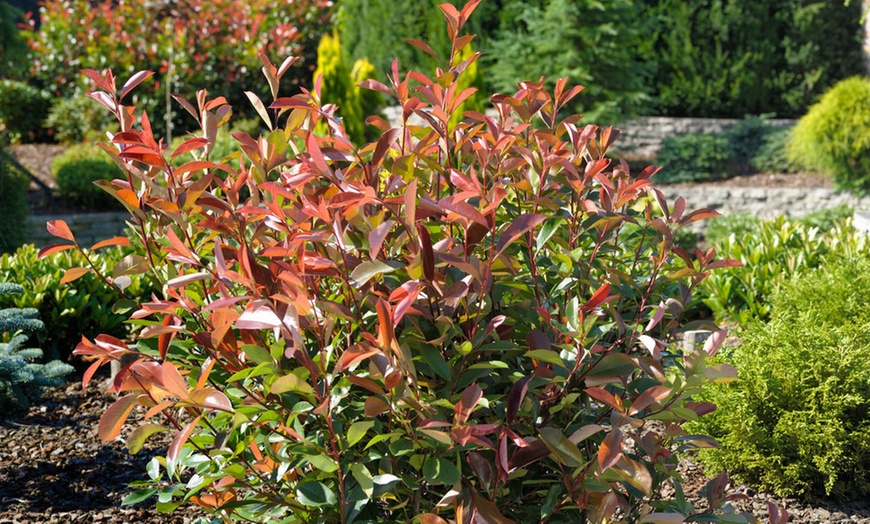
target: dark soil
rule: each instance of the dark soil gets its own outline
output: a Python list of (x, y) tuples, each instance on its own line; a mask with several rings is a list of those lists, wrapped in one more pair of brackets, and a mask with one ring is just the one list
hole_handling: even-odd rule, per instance
[(98, 418), (114, 400), (113, 396), (105, 394), (100, 387), (105, 381), (95, 380), (82, 392), (80, 382), (47, 391), (41, 402), (26, 411), (0, 415), (0, 524), (77, 523), (136, 523), (187, 524), (202, 514), (194, 508), (181, 509), (169, 515), (155, 512), (153, 499), (138, 506), (121, 506), (121, 501), (130, 491), (128, 484), (133, 481), (146, 479), (145, 466), (155, 454), (165, 454), (166, 440), (152, 439), (138, 455), (130, 455), (122, 441), (117, 440), (107, 444), (101, 443), (97, 433)]

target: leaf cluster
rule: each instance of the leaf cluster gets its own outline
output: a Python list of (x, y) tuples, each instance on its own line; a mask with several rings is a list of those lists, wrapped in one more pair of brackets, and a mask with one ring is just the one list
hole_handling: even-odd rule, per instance
[(870, 428), (867, 403), (870, 398), (870, 340), (868, 336), (868, 303), (866, 290), (869, 266), (866, 252), (856, 256), (845, 256), (827, 261), (816, 270), (803, 272), (800, 278), (790, 278), (770, 299), (771, 306), (770, 319), (752, 321), (741, 334), (741, 344), (724, 358), (738, 369), (741, 380), (726, 386), (714, 386), (704, 393), (703, 398), (720, 406), (716, 413), (698, 422), (694, 427), (719, 439), (721, 448), (701, 454), (706, 465), (714, 470), (725, 465), (745, 482), (780, 495), (816, 499), (829, 496), (858, 501), (870, 494), (868, 435)]
[[(41, 349), (23, 347), (30, 333), (43, 330), (45, 326), (38, 317), (38, 312), (34, 309), (5, 308), (0, 310), (0, 408), (27, 408), (32, 400), (37, 398), (45, 388), (59, 385), (63, 382), (63, 378), (73, 370), (71, 366), (55, 360), (44, 364), (33, 362), (43, 356)], [(23, 293), (23, 288), (16, 284), (0, 282), (0, 300), (11, 295), (19, 295)]]
[[(226, 100), (200, 90), (195, 100), (175, 99), (200, 122), (200, 130), (170, 151), (155, 138), (148, 117), (120, 101), (149, 75), (139, 72), (118, 89), (113, 75), (87, 71), (96, 89), (91, 95), (114, 113), (122, 127), (107, 147), (125, 175), (106, 187), (130, 212), (143, 263), (126, 271), (151, 274), (162, 283), (162, 294), (140, 303), (130, 320), (141, 328), (133, 344), (105, 334), (82, 340), (75, 352), (93, 361), (83, 377), (86, 383), (100, 365), (125, 358), (112, 389), (122, 395), (102, 416), (98, 432), (103, 440), (115, 439), (133, 409), (145, 409), (150, 420), (127, 436), (127, 446), (136, 453), (150, 435), (169, 430), (174, 436), (165, 456), (155, 457), (129, 504), (157, 496), (157, 508), (166, 511), (194, 502), (225, 521), (318, 522), (412, 521), (421, 522), (639, 521), (668, 522), (697, 514), (708, 520), (742, 520), (729, 505), (723, 476), (712, 482), (709, 508), (696, 510), (683, 496), (663, 500), (662, 488), (680, 484), (674, 472), (679, 452), (711, 444), (707, 437), (685, 433), (681, 425), (714, 409), (693, 399), (707, 382), (734, 380), (732, 367), (707, 363), (725, 336), (719, 331), (704, 348), (685, 352), (672, 343), (684, 324), (681, 310), (709, 271), (735, 263), (715, 260), (714, 251), (688, 252), (673, 245), (674, 231), (716, 214), (709, 210), (688, 211), (683, 198), (670, 205), (650, 183), (655, 167), (635, 175), (606, 156), (618, 133), (561, 114), (581, 91), (558, 79), (551, 93), (541, 82), (523, 82), (516, 94), (491, 96), (496, 117), (473, 112), (452, 126), (453, 114), (474, 91), (459, 88), (458, 78), (477, 57), (460, 54), (472, 38), (460, 33), (478, 1), (459, 9), (442, 4), (451, 50), (433, 76), (393, 69), (386, 84), (371, 79), (363, 85), (400, 101), (403, 121), (396, 128), (374, 116), (367, 121), (381, 132), (379, 138), (358, 148), (317, 90), (281, 97), (279, 83), (294, 59), (275, 65), (262, 55), (271, 104), (249, 95), (266, 128), (257, 136), (234, 132), (241, 154), (239, 163), (209, 160), (219, 129), (232, 115)], [(65, 223), (56, 220), (47, 226), (62, 242), (42, 249), (44, 253), (81, 248)], [(172, 161), (190, 152), (194, 159), (179, 166)]]
[[(92, 337), (104, 332), (124, 338), (130, 330), (124, 323), (130, 313), (124, 309), (132, 306), (118, 291), (107, 286), (94, 274), (82, 274), (73, 284), (64, 280), (69, 270), (89, 264), (81, 254), (69, 252), (56, 254), (42, 259), (38, 258), (38, 250), (32, 245), (23, 245), (14, 252), (0, 256), (0, 280), (25, 286), (21, 294), (0, 297), (0, 307), (35, 308), (39, 316), (51, 328), (39, 333), (41, 345), (50, 357), (70, 361), (72, 351), (83, 335)], [(88, 254), (89, 259), (99, 271), (124, 280), (123, 268), (138, 261), (137, 255), (132, 250), (111, 249)], [(125, 292), (132, 297), (146, 298), (157, 289), (146, 276), (128, 274)]]
[(746, 215), (739, 215), (713, 220), (706, 237), (711, 247), (724, 256), (740, 261), (741, 267), (728, 268), (713, 274), (700, 285), (698, 296), (719, 321), (735, 322), (745, 326), (754, 318), (766, 320), (771, 312), (770, 298), (778, 286), (821, 265), (829, 256), (867, 252), (866, 236), (852, 228), (848, 207), (822, 213), (816, 213), (798, 220), (782, 216), (773, 220), (762, 220)]

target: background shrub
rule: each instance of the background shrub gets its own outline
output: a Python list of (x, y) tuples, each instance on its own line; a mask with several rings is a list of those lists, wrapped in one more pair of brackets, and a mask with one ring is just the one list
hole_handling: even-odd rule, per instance
[(57, 182), (61, 197), (67, 202), (83, 210), (94, 211), (103, 211), (115, 209), (120, 209), (120, 204), (107, 192), (93, 183), (97, 181), (109, 181), (120, 177), (122, 173), (120, 169), (103, 150), (94, 144), (80, 144), (69, 148), (52, 161), (51, 171)]
[(645, 86), (654, 61), (643, 61), (637, 49), (644, 46), (648, 28), (639, 3), (633, 0), (616, 0), (605, 3), (594, 0), (559, 0), (541, 1), (509, 0), (504, 2), (504, 10), (496, 37), (488, 47), (486, 70), (492, 85), (498, 92), (515, 92), (517, 80), (547, 77), (547, 86), (552, 87), (556, 79), (566, 77), (588, 88), (573, 110), (584, 114), (588, 120), (598, 123), (612, 123), (645, 109), (649, 100)]
[(789, 280), (770, 300), (772, 309), (769, 321), (754, 321), (741, 334), (741, 344), (725, 357), (738, 369), (740, 381), (710, 388), (703, 398), (714, 403), (720, 408), (695, 426), (720, 440), (721, 448), (704, 452), (701, 456), (705, 464), (714, 471), (725, 466), (743, 481), (781, 496), (816, 498), (831, 496), (852, 500), (865, 499), (870, 493), (870, 294), (870, 265), (865, 254), (859, 258), (837, 259)]
[[(42, 259), (38, 259), (38, 250), (32, 245), (24, 245), (14, 252), (0, 256), (0, 280), (24, 286), (22, 293), (12, 296), (0, 297), (0, 307), (35, 308), (49, 329), (40, 333), (41, 345), (50, 358), (70, 361), (72, 351), (83, 335), (91, 337), (105, 332), (124, 339), (129, 332), (130, 327), (123, 323), (129, 317), (128, 305), (121, 294), (105, 285), (95, 274), (89, 273), (71, 283), (61, 283), (68, 269), (85, 266), (86, 262), (80, 254), (72, 252), (58, 253)], [(114, 270), (122, 260), (129, 266), (135, 266), (142, 258), (129, 250), (108, 249), (88, 254), (91, 260), (100, 271), (108, 275), (123, 276)], [(157, 290), (148, 279), (140, 275), (133, 275), (125, 292), (131, 297), (142, 298)]]
[(27, 177), (15, 167), (14, 160), (6, 150), (0, 147), (0, 207), (3, 211), (3, 215), (0, 221), (0, 254), (12, 251), (22, 244), (26, 239), (28, 207), (27, 196), (29, 181)]
[[(85, 82), (79, 71), (86, 69), (102, 70), (111, 65), (119, 75), (131, 76), (135, 71), (145, 69), (155, 72), (154, 89), (137, 95), (137, 104), (147, 108), (155, 129), (164, 130), (166, 89), (192, 99), (196, 90), (206, 88), (213, 95), (222, 95), (232, 102), (239, 113), (256, 114), (244, 94), (245, 90), (259, 90), (261, 61), (257, 53), (263, 48), (274, 60), (293, 55), (302, 57), (303, 67), (291, 70), (285, 80), (287, 86), (308, 85), (315, 63), (316, 46), (330, 19), (332, 2), (328, 0), (299, 0), (276, 8), (270, 0), (191, 0), (183, 2), (115, 2), (108, 0), (47, 0), (40, 10), (41, 26), (37, 29), (33, 20), (29, 38), (35, 78), (54, 94), (65, 96), (85, 93)], [(182, 124), (186, 113), (172, 110), (176, 124)], [(169, 80), (170, 65), (174, 77)]]
[(745, 326), (754, 318), (766, 319), (770, 313), (770, 298), (779, 285), (797, 275), (817, 267), (832, 253), (863, 253), (867, 248), (866, 236), (852, 229), (848, 207), (842, 207), (809, 215), (800, 221), (783, 216), (773, 220), (760, 220), (749, 215), (736, 215), (714, 219), (706, 233), (706, 240), (722, 256), (740, 261), (744, 266), (725, 269), (712, 275), (699, 286), (698, 295), (706, 306), (710, 308), (718, 321), (736, 322)]
[(44, 126), (51, 131), (55, 140), (62, 144), (72, 145), (93, 139), (101, 140), (105, 138), (104, 132), (118, 128), (111, 119), (107, 117), (105, 109), (94, 100), (82, 95), (74, 95), (66, 97), (54, 99)]
[(811, 107), (808, 113), (799, 120), (792, 133), (788, 148), (788, 158), (793, 162), (817, 169), (832, 176), (837, 188), (862, 193), (870, 192), (870, 78), (856, 77), (840, 82), (824, 95), (819, 102)]
[(769, 128), (764, 134), (760, 145), (751, 160), (752, 167), (758, 172), (773, 173), (790, 173), (799, 171), (801, 166), (788, 158), (788, 143), (790, 139), (792, 131), (792, 127), (779, 126)]
[(656, 64), (651, 83), (655, 111), (663, 115), (676, 116), (741, 118), (747, 114), (775, 113), (780, 118), (799, 117), (823, 93), (841, 79), (863, 72), (861, 45), (861, 2), (820, 2), (808, 0), (774, 0), (770, 2), (757, 2), (750, 0), (705, 0), (690, 2), (678, 0), (646, 0), (650, 45), (639, 47), (646, 61)]
[[(66, 375), (73, 371), (72, 366), (55, 360), (44, 364), (35, 361), (42, 357), (42, 350), (35, 348), (23, 348), (31, 332), (44, 330), (44, 325), (37, 317), (37, 311), (33, 309), (6, 308), (0, 310), (0, 406), (4, 412), (11, 408), (27, 408), (32, 400), (36, 399), (45, 388), (60, 385)], [(20, 294), (23, 290), (20, 285), (0, 282), (0, 303), (6, 296)]]
[(28, 68), (26, 41), (16, 23), (23, 21), (23, 12), (6, 2), (0, 0), (0, 65), (3, 69), (3, 78), (12, 79), (22, 79)]
[(735, 173), (734, 154), (728, 139), (720, 134), (700, 133), (688, 133), (671, 136), (664, 140), (656, 158), (656, 163), (661, 165), (663, 169), (657, 176), (657, 181), (664, 183), (695, 182), (715, 180), (727, 178)]
[(0, 140), (4, 140), (14, 143), (26, 143), (46, 140), (47, 136), (43, 126), (43, 122), (48, 113), (50, 103), (47, 95), (40, 90), (23, 82), (5, 79), (0, 81)]

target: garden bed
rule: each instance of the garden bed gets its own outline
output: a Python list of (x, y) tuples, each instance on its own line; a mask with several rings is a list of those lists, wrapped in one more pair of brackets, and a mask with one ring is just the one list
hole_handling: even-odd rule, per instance
[[(153, 509), (153, 500), (134, 506), (121, 506), (121, 501), (130, 491), (127, 484), (145, 477), (145, 466), (152, 456), (165, 453), (168, 438), (153, 437), (138, 455), (130, 455), (120, 440), (102, 445), (97, 435), (97, 422), (112, 400), (112, 396), (104, 393), (106, 381), (95, 379), (84, 392), (78, 382), (47, 391), (42, 401), (25, 412), (9, 415), (0, 424), (0, 524), (49, 523), (95, 523), (188, 524), (202, 514), (194, 508), (180, 509), (171, 514), (160, 514)], [(831, 501), (811, 505), (792, 500), (780, 500), (739, 485), (739, 491), (748, 495), (748, 500), (736, 504), (766, 522), (767, 500), (774, 500), (789, 511), (793, 523), (870, 523), (870, 501), (839, 502)], [(697, 492), (707, 481), (700, 467), (687, 460), (681, 467), (687, 489), (697, 500)], [(133, 424), (140, 422), (134, 411)]]

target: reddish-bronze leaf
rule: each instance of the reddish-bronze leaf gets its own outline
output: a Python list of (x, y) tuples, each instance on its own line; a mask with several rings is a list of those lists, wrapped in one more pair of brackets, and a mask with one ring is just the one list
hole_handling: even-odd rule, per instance
[(130, 242), (128, 237), (117, 236), (112, 238), (101, 241), (93, 245), (90, 249), (95, 250), (105, 247), (114, 246), (129, 246)]
[(669, 388), (662, 386), (653, 386), (642, 393), (633, 401), (629, 409), (628, 415), (632, 416), (652, 405), (653, 403), (660, 402), (669, 396), (672, 390)]
[(168, 449), (167, 458), (171, 461), (175, 461), (178, 457), (184, 445), (201, 419), (202, 419), (202, 415), (198, 416), (180, 431), (172, 441)]
[(129, 416), (136, 402), (140, 398), (141, 393), (133, 393), (119, 399), (109, 407), (101, 417), (98, 426), (98, 434), (102, 442), (107, 442), (113, 439), (119, 435), (124, 423)]
[(620, 412), (623, 410), (623, 404), (621, 398), (615, 396), (600, 387), (594, 387), (584, 390), (589, 396)]
[(483, 396), (483, 392), (481, 388), (475, 384), (472, 384), (464, 390), (459, 401), (454, 407), (455, 413), (455, 423), (460, 425), (465, 423), (468, 419), (471, 413), (478, 402)]
[(54, 236), (75, 243), (75, 239), (73, 234), (66, 222), (63, 220), (53, 220), (47, 222), (46, 225), (47, 231)]
[(612, 429), (606, 436), (599, 447), (598, 456), (598, 461), (602, 471), (614, 466), (619, 460), (622, 455), (622, 432), (618, 429)]
[(60, 281), (60, 284), (70, 283), (80, 278), (91, 271), (91, 268), (79, 267), (74, 267), (66, 270), (63, 277)]
[(52, 244), (43, 247), (39, 250), (38, 255), (38, 259), (41, 259), (52, 254), (70, 249), (77, 247), (73, 244)]
[(523, 234), (544, 222), (547, 217), (541, 214), (526, 214), (518, 217), (512, 222), (498, 240), (495, 257), (498, 257), (507, 246)]
[(509, 425), (514, 423), (518, 411), (528, 391), (528, 383), (534, 377), (530, 375), (519, 379), (512, 387), (508, 397), (508, 401), (506, 413), (506, 421)]

